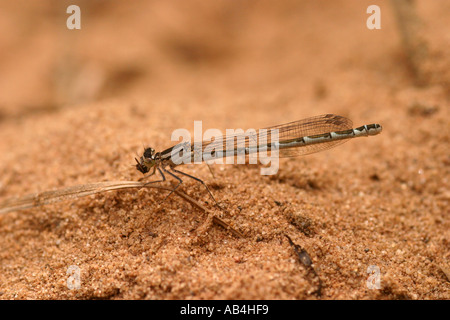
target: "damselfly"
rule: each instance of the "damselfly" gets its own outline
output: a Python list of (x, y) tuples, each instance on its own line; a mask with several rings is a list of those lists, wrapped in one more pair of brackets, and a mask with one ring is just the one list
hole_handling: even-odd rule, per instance
[(192, 160), (199, 158), (203, 160), (214, 158), (222, 158), (244, 154), (248, 156), (264, 152), (276, 150), (278, 157), (292, 157), (310, 154), (329, 149), (356, 137), (365, 137), (379, 134), (382, 130), (381, 125), (377, 124), (364, 125), (356, 128), (352, 128), (352, 121), (344, 117), (331, 114), (326, 114), (259, 130), (254, 135), (244, 134), (236, 134), (217, 137), (212, 141), (201, 141), (200, 148), (196, 148), (196, 143), (181, 143), (158, 153), (152, 148), (146, 148), (139, 160), (135, 158), (136, 162), (136, 169), (145, 175), (151, 171), (149, 175), (143, 178), (153, 176), (157, 169), (163, 179), (148, 183), (162, 182), (166, 180), (164, 172), (177, 179), (178, 183), (166, 198), (181, 185), (183, 181), (177, 174), (186, 176), (199, 182), (205, 186), (211, 197), (216, 201), (207, 185), (200, 179), (176, 169), (181, 164), (178, 157), (174, 161), (174, 156), (184, 152), (181, 158)]

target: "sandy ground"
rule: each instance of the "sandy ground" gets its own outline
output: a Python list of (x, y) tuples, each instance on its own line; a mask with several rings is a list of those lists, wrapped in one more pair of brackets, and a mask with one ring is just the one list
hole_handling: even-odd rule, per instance
[[(179, 127), (193, 131), (194, 120), (203, 120), (203, 129), (261, 128), (330, 112), (351, 118), (355, 126), (380, 122), (384, 131), (377, 136), (352, 140), (334, 149), (304, 157), (281, 159), (279, 172), (273, 176), (261, 176), (259, 165), (214, 165), (213, 177), (206, 165), (186, 165), (183, 170), (206, 181), (223, 210), (216, 209), (203, 186), (187, 178), (180, 189), (211, 210), (209, 214), (174, 194), (163, 202), (167, 192), (151, 189), (114, 191), (0, 215), (0, 299), (450, 299), (449, 188), (450, 171), (449, 142), (450, 58), (449, 1), (416, 1), (420, 23), (416, 35), (426, 50), (412, 61), (390, 1), (253, 1), (135, 1), (131, 4), (106, 1), (77, 1), (82, 11), (82, 30), (66, 29), (66, 2), (42, 1), (37, 2), (11, 1), (0, 4), (0, 201), (37, 192), (101, 181), (136, 180), (142, 176), (133, 166), (135, 155), (142, 153), (143, 144), (161, 150), (172, 146), (171, 132)], [(381, 6), (381, 30), (366, 29), (367, 8), (370, 4)], [(379, 267), (380, 289), (368, 289), (369, 266)], [(305, 266), (285, 235), (305, 251), (314, 264)], [(214, 214), (244, 235), (240, 237), (211, 222)], [(68, 281), (75, 278), (71, 266), (78, 267), (81, 287), (69, 290)], [(176, 185), (171, 179), (164, 186)]]

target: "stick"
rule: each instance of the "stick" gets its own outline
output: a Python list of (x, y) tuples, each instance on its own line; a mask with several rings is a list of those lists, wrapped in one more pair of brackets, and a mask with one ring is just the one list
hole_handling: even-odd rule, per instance
[[(10, 198), (1, 203), (0, 204), (0, 214), (4, 214), (13, 211), (17, 211), (53, 203), (59, 202), (70, 199), (74, 199), (104, 192), (116, 190), (142, 188), (152, 188), (169, 191), (173, 191), (171, 188), (154, 185), (150, 185), (139, 181), (109, 181), (105, 182), (102, 182), (86, 184), (32, 194), (17, 198)], [(236, 237), (244, 237), (242, 233), (234, 229), (227, 223), (218, 217), (210, 210), (189, 196), (177, 190), (173, 192), (199, 209), (209, 214), (213, 215), (213, 223), (231, 231)]]

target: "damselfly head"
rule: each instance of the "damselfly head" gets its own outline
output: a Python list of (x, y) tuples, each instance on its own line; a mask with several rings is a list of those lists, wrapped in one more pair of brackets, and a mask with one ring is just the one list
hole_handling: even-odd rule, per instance
[(136, 165), (136, 169), (142, 173), (145, 174), (150, 171), (150, 170), (155, 164), (155, 150), (151, 148), (146, 148), (144, 151), (143, 156), (141, 156), (139, 161), (136, 157), (135, 160), (137, 164)]
[(154, 160), (155, 152), (155, 150), (154, 149), (149, 147), (150, 148), (145, 148), (144, 150), (143, 157), (145, 158)]

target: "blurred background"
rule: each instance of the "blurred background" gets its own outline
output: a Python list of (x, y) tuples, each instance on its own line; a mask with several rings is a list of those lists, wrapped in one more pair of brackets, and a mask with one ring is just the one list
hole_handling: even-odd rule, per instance
[[(100, 181), (136, 180), (142, 177), (134, 165), (145, 144), (159, 151), (177, 144), (169, 139), (172, 131), (179, 128), (193, 129), (193, 120), (203, 120), (203, 129), (261, 128), (330, 112), (351, 118), (356, 126), (379, 122), (384, 128), (379, 136), (355, 140), (339, 148), (305, 157), (283, 159), (278, 174), (261, 178), (258, 166), (213, 167), (213, 177), (206, 166), (186, 165), (186, 173), (203, 179), (230, 214), (223, 217), (250, 236), (244, 241), (228, 238), (222, 230), (208, 229), (208, 238), (193, 236), (208, 223), (187, 204), (176, 197), (162, 203), (166, 194), (152, 190), (113, 192), (6, 215), (0, 220), (0, 298), (114, 298), (299, 299), (311, 297), (311, 285), (292, 263), (293, 253), (282, 233), (297, 234), (313, 260), (324, 283), (324, 298), (448, 299), (448, 279), (449, 244), (450, 158), (448, 147), (450, 139), (450, 0), (208, 0), (132, 1), (0, 0), (0, 202), (11, 197)], [(67, 266), (81, 263), (83, 282), (82, 292), (66, 290)], [(383, 290), (366, 290), (365, 281), (369, 264), (381, 267)], [(203, 203), (208, 197), (202, 185), (188, 178), (180, 189)], [(81, 30), (69, 30), (66, 25), (68, 5), (78, 5), (81, 10)], [(368, 6), (377, 4), (381, 11), (381, 30), (367, 29)], [(300, 227), (311, 222), (316, 235), (310, 238)]]
[[(391, 90), (407, 85), (437, 85), (449, 88), (449, 34), (448, 20), (450, 5), (449, 1), (402, 1), (413, 4), (420, 19), (412, 32), (402, 33), (396, 14), (394, 1), (305, 1), (300, 0), (266, 1), (245, 0), (241, 1), (218, 0), (210, 1), (138, 1), (126, 2), (99, 0), (93, 1), (2, 1), (0, 13), (0, 119), (16, 117), (115, 98), (142, 101), (172, 100), (187, 103), (195, 97), (195, 103), (203, 103), (204, 113), (217, 107), (217, 101), (227, 101), (220, 106), (258, 104), (261, 113), (277, 107), (286, 107), (285, 111), (289, 112), (303, 104), (302, 116), (317, 114), (312, 108), (322, 109), (321, 104), (332, 106), (329, 111), (348, 113), (349, 108), (363, 108), (369, 110), (375, 105), (370, 93), (370, 87), (383, 85)], [(425, 51), (419, 59), (421, 80), (417, 81), (416, 72), (408, 63), (408, 48), (404, 46), (408, 33), (422, 41)], [(369, 30), (366, 26), (367, 6), (377, 4), (381, 10), (381, 30)], [(68, 30), (65, 23), (69, 15), (66, 10), (73, 3), (81, 8), (81, 30)], [(358, 90), (365, 95), (364, 101), (353, 93)]]

